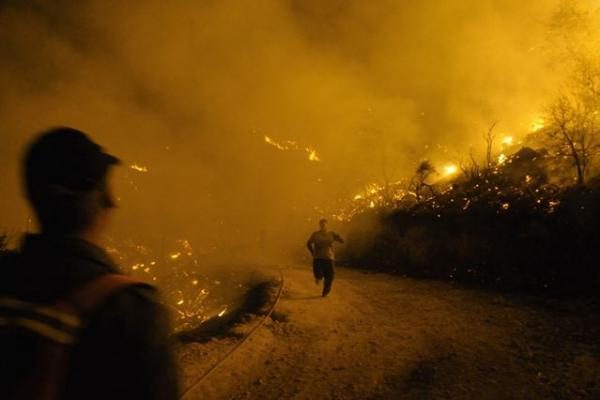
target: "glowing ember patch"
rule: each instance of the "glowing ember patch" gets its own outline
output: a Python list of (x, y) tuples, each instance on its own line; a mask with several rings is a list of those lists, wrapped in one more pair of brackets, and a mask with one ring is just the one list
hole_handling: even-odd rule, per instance
[(223, 309), (218, 315), (218, 317), (221, 317), (226, 313), (227, 309), (228, 308)]
[(507, 161), (508, 157), (504, 154), (500, 154), (498, 157), (498, 164), (502, 165), (503, 164)]
[(308, 149), (307, 147), (306, 151), (307, 151), (309, 155), (308, 157), (310, 161), (320, 161), (320, 159), (316, 153), (317, 152), (313, 149)]
[(501, 143), (506, 146), (511, 146), (513, 144), (514, 140), (515, 139), (511, 136), (507, 136), (503, 138)]
[(506, 203), (502, 204), (502, 209), (504, 210), (508, 210), (510, 208), (510, 204), (509, 203)]
[(184, 300), (183, 299), (179, 301), (178, 300), (177, 304), (180, 305), (184, 304)]
[(188, 256), (192, 256), (193, 254), (193, 249), (189, 241), (185, 239), (184, 240), (180, 240), (179, 243), (181, 244), (187, 255)]
[(148, 172), (148, 168), (146, 167), (135, 164), (131, 165), (130, 164), (130, 169), (132, 169), (139, 172), (146, 173)]
[(264, 138), (265, 142), (279, 149), (280, 150), (289, 150), (289, 148), (275, 141), (271, 138), (268, 136), (264, 136)]
[(174, 260), (178, 259), (181, 255), (182, 254), (178, 252), (178, 253), (171, 254), (170, 257), (170, 258)]
[(544, 128), (545, 126), (545, 122), (543, 118), (538, 118), (534, 120), (531, 125), (531, 130), (534, 132), (536, 132)]
[(374, 201), (371, 201), (369, 205), (370, 208), (375, 208), (375, 204)]
[(443, 170), (443, 174), (446, 176), (450, 176), (456, 174), (458, 171), (458, 167), (455, 165), (449, 164), (451, 165), (448, 165), (444, 166)]
[(268, 144), (282, 151), (287, 151), (291, 150), (298, 151), (305, 151), (308, 156), (308, 160), (316, 162), (321, 161), (321, 160), (316, 151), (316, 150), (310, 147), (301, 147), (296, 141), (288, 140), (284, 142), (278, 142), (268, 136), (264, 136), (264, 141)]

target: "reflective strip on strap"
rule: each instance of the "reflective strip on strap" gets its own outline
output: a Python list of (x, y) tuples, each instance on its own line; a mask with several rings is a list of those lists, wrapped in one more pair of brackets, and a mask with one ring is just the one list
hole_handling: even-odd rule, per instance
[(17, 311), (24, 311), (36, 313), (56, 320), (61, 323), (69, 326), (72, 328), (76, 328), (80, 327), (81, 323), (80, 319), (75, 315), (71, 313), (67, 313), (47, 306), (42, 306), (38, 304), (26, 302), (15, 298), (9, 298), (5, 297), (0, 299), (0, 307), (3, 307)]
[(65, 331), (56, 328), (48, 324), (31, 319), (18, 317), (19, 318), (0, 318), (0, 326), (14, 326), (23, 328), (38, 334), (48, 339), (63, 345), (68, 345), (74, 343), (76, 339), (74, 335)]
[(7, 327), (18, 327), (40, 335), (50, 340), (60, 344), (67, 345), (74, 343), (77, 337), (81, 322), (77, 315), (69, 313), (43, 305), (24, 301), (14, 298), (4, 297), (0, 299), (0, 326)]
[(129, 276), (118, 274), (106, 274), (92, 281), (75, 292), (66, 299), (57, 302), (51, 306), (33, 303), (10, 297), (0, 297), (0, 327), (18, 327), (40, 335), (54, 342), (65, 345), (73, 344), (78, 338), (79, 333), (87, 319), (98, 305), (104, 301), (111, 295), (120, 290), (132, 286), (150, 286)]

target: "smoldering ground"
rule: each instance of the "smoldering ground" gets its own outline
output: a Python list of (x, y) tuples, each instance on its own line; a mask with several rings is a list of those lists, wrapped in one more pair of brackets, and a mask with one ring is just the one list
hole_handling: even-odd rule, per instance
[[(122, 168), (117, 172), (116, 189), (121, 205), (112, 236), (158, 246), (168, 239), (188, 239), (208, 253), (213, 247), (283, 254), (298, 245), (320, 216), (334, 212), (339, 200), (347, 198), (369, 182), (400, 179), (411, 173), (417, 160), (427, 157), (445, 162), (479, 145), (481, 135), (492, 121), (500, 120), (503, 132), (525, 132), (560, 84), (565, 66), (557, 56), (556, 34), (551, 23), (560, 1), (375, 1), (261, 0), (215, 1), (207, 0), (198, 2), (2, 1), (0, 16), (0, 161), (2, 225), (15, 232), (26, 227), (29, 213), (20, 195), (18, 163), (24, 144), (46, 126), (69, 125), (83, 129), (124, 160), (127, 167), (137, 165), (140, 169)], [(320, 161), (310, 160), (306, 149), (313, 149)], [(578, 2), (584, 12), (593, 3)], [(281, 146), (266, 144), (265, 135)]]

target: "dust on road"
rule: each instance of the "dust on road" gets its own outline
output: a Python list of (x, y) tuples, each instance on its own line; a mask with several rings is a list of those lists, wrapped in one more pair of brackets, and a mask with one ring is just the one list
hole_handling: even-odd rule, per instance
[[(339, 269), (332, 296), (322, 299), (308, 268), (291, 267), (284, 270), (286, 282), (283, 295), (274, 315), (262, 328), (211, 375), (187, 395), (186, 399), (520, 399), (577, 399), (600, 398), (600, 345), (597, 339), (600, 328), (598, 315), (575, 315), (567, 310), (560, 311), (524, 304), (522, 300), (494, 294), (454, 287), (446, 283), (422, 281)], [(240, 339), (227, 338), (204, 344), (189, 344), (181, 351), (185, 385), (208, 367)]]

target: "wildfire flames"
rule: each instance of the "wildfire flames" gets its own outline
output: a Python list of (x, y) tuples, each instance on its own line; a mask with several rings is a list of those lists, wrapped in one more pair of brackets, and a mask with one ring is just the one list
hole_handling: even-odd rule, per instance
[(206, 268), (199, 268), (199, 262), (189, 240), (184, 239), (175, 242), (175, 248), (165, 256), (158, 255), (149, 247), (139, 244), (113, 244), (107, 248), (108, 252), (122, 264), (129, 273), (158, 286), (163, 293), (166, 305), (174, 311), (175, 317), (175, 327), (177, 331), (193, 327), (212, 317), (221, 317), (225, 315), (235, 301), (232, 297), (232, 287), (242, 291), (246, 286), (249, 279), (238, 272), (226, 275), (228, 291), (223, 286), (221, 280), (210, 277), (201, 272)]
[(282, 142), (278, 142), (274, 140), (268, 136), (264, 136), (264, 141), (268, 144), (282, 151), (303, 151), (307, 153), (308, 160), (316, 162), (322, 161), (321, 160), (316, 151), (316, 150), (310, 147), (303, 147), (299, 145), (296, 141), (288, 140)]
[[(368, 183), (363, 190), (351, 197), (351, 201), (345, 200), (333, 216), (340, 221), (349, 221), (357, 214), (368, 211), (369, 209), (382, 208), (388, 209), (409, 207), (417, 202), (415, 192), (410, 188), (410, 184), (406, 181), (398, 181), (391, 184)], [(438, 195), (451, 196), (452, 188), (449, 182), (455, 183), (463, 181), (467, 177), (466, 172), (464, 177), (460, 168), (455, 163), (445, 163), (436, 173), (434, 167), (430, 185), (436, 186), (436, 196), (426, 198), (425, 202), (431, 201), (432, 204), (436, 204), (435, 197)], [(502, 174), (519, 157), (509, 153), (510, 149), (515, 152), (517, 144), (522, 145), (524, 141), (518, 140), (512, 135), (503, 135), (497, 140), (496, 144), (502, 152), (494, 152), (492, 141), (492, 161), (489, 172), (494, 175)], [(534, 192), (539, 195), (536, 205), (545, 209), (548, 213), (552, 213), (561, 202), (546, 194), (549, 198), (544, 198), (545, 189), (537, 188)], [(530, 137), (546, 127), (544, 118), (535, 118), (522, 134)], [(531, 187), (536, 184), (533, 174), (527, 173), (519, 185)], [(495, 193), (499, 198), (507, 194), (497, 186), (493, 185), (487, 189), (490, 193)], [(504, 212), (511, 210), (511, 203), (504, 201), (499, 201), (499, 209)], [(464, 210), (468, 209), (473, 201), (469, 198), (464, 198)], [(513, 190), (520, 190), (516, 186)], [(476, 190), (481, 185), (476, 185)], [(549, 158), (546, 154), (543, 158)], [(505, 191), (510, 191), (508, 187)]]
[(450, 176), (455, 175), (459, 170), (457, 166), (452, 164), (450, 164), (443, 167), (443, 175), (447, 177)]
[(541, 130), (545, 128), (545, 122), (543, 118), (536, 118), (532, 123), (530, 127), (532, 132), (536, 132)]
[(137, 164), (133, 164), (132, 166), (131, 164), (129, 168), (138, 172), (145, 173), (146, 173), (150, 170), (147, 167), (138, 165)]
[(503, 138), (501, 142), (503, 146), (512, 146), (514, 141), (514, 138), (511, 136), (507, 136)]

